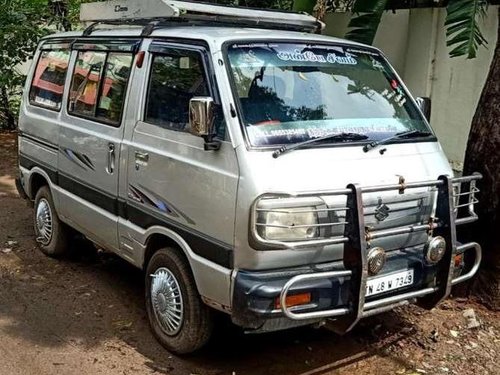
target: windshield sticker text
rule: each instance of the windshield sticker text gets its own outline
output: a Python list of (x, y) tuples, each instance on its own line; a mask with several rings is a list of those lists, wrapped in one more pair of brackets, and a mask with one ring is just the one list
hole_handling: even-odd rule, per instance
[(369, 125), (367, 126), (338, 126), (334, 128), (315, 127), (301, 128), (275, 129), (260, 129), (256, 127), (251, 128), (252, 135), (256, 138), (281, 137), (282, 136), (303, 136), (307, 135), (310, 139), (323, 137), (329, 135), (345, 133), (357, 133), (361, 134), (374, 133), (385, 133), (396, 132), (400, 130), (398, 127), (390, 125)]
[(335, 64), (352, 65), (357, 65), (357, 60), (351, 54), (347, 53), (343, 56), (338, 55), (334, 53), (329, 53), (326, 57), (322, 55), (318, 55), (311, 51), (301, 52), (298, 49), (293, 52), (279, 52), (277, 55), (278, 58), (283, 61), (304, 62), (314, 62)]

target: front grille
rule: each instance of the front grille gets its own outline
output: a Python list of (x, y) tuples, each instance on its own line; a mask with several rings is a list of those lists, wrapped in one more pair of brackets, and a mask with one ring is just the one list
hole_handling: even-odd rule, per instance
[[(439, 218), (434, 217), (438, 190), (443, 181), (437, 180), (358, 188), (361, 192), (361, 207), (351, 207), (349, 203), (353, 193), (351, 188), (326, 191), (295, 193), (270, 193), (260, 196), (256, 201), (251, 211), (251, 227), (252, 240), (262, 247), (296, 249), (346, 243), (350, 240), (347, 235), (352, 218), (361, 214), (364, 219), (366, 241), (371, 245), (392, 249), (417, 245), (425, 242), (428, 234), (439, 227)], [(261, 234), (264, 228), (272, 226), (289, 229), (298, 228), (300, 226), (269, 224), (262, 219), (265, 212), (285, 213), (294, 208), (302, 207), (303, 212), (314, 213), (318, 218), (318, 223), (309, 225), (318, 235), (298, 241), (288, 240), (266, 240)], [(454, 209), (457, 214), (456, 225), (476, 220), (474, 206), (478, 201), (475, 194), (479, 191), (475, 185), (475, 180), (456, 178), (451, 181), (456, 187), (452, 193)], [(460, 217), (460, 209), (466, 209), (465, 213)], [(380, 239), (392, 237), (384, 242)], [(459, 188), (465, 182), (466, 188)]]

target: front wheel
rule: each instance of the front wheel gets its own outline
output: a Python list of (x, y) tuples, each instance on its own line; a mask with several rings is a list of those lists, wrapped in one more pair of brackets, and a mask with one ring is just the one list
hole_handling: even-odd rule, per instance
[(193, 352), (205, 345), (208, 341), (211, 335), (213, 327), (213, 317), (209, 307), (204, 304), (199, 295), (188, 263), (185, 259), (175, 248), (165, 248), (157, 251), (150, 260), (146, 270), (145, 281), (146, 307), (149, 320), (153, 333), (160, 343), (171, 352), (185, 354)]
[(70, 236), (70, 228), (60, 221), (57, 215), (50, 190), (47, 186), (43, 186), (38, 191), (35, 198), (34, 211), (34, 225), (36, 240), (42, 252), (51, 257), (60, 257), (68, 252), (68, 240)]

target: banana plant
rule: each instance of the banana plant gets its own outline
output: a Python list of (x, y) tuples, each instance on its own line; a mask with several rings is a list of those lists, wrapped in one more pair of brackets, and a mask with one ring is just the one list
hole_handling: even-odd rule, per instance
[[(486, 14), (488, 3), (486, 0), (449, 0), (447, 8), (447, 14), (445, 22), (447, 41), (447, 46), (451, 49), (449, 53), (451, 57), (465, 56), (469, 59), (475, 58), (478, 50), (480, 46), (485, 46), (487, 42), (482, 33), (480, 27), (480, 23)], [(367, 44), (372, 44), (376, 34), (383, 13), (387, 6), (388, 0), (356, 0), (352, 10), (353, 16), (350, 21), (349, 28), (345, 38)]]
[(382, 17), (383, 12), (386, 8), (388, 0), (357, 0), (354, 4), (351, 12), (355, 15), (351, 19), (348, 26), (349, 30), (345, 38), (366, 44), (372, 44)]
[(447, 16), (445, 21), (447, 41), (447, 46), (453, 49), (449, 52), (450, 57), (465, 56), (469, 59), (476, 58), (478, 48), (487, 44), (487, 41), (482, 34), (479, 23), (486, 15), (488, 3), (484, 0), (450, 0), (447, 9)]

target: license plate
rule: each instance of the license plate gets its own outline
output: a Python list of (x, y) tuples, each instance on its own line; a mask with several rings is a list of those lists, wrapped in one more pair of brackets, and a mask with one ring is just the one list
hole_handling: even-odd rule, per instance
[(414, 280), (414, 271), (415, 270), (411, 269), (396, 273), (394, 273), (389, 275), (368, 279), (367, 283), (366, 292), (366, 296), (371, 296), (385, 292), (390, 291), (411, 285), (413, 284)]

